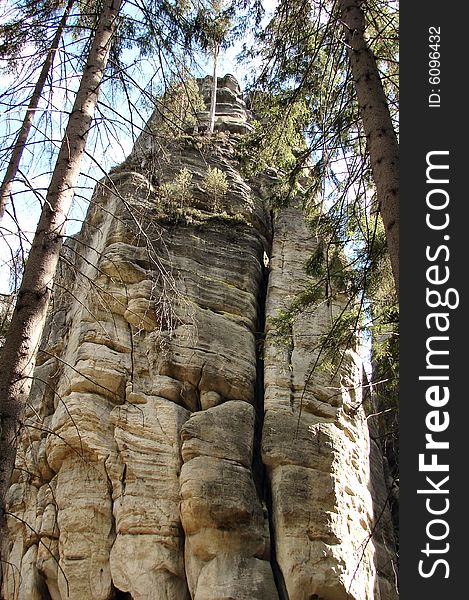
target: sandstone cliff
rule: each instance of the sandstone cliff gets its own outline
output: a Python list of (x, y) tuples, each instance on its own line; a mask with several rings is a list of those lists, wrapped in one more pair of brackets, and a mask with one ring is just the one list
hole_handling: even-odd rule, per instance
[[(219, 81), (217, 129), (215, 136), (181, 135), (162, 150), (149, 133), (142, 135), (129, 159), (97, 187), (81, 233), (67, 245), (25, 421), (9, 503), (10, 556), (3, 593), (6, 600), (106, 600), (122, 598), (137, 600), (388, 600), (396, 599), (392, 532), (380, 450), (370, 439), (362, 396), (360, 358), (349, 350), (335, 379), (320, 370), (308, 377), (316, 356), (318, 337), (327, 329), (340, 302), (304, 311), (292, 326), (291, 345), (282, 348), (273, 342), (269, 321), (299, 293), (307, 278), (304, 263), (318, 242), (296, 206), (272, 215), (260, 181), (248, 183), (241, 175), (233, 144), (250, 126), (237, 82), (229, 75)], [(190, 195), (180, 202), (160, 192), (184, 170), (190, 174)], [(209, 167), (221, 170), (228, 184), (226, 194), (207, 190), (206, 176)]]

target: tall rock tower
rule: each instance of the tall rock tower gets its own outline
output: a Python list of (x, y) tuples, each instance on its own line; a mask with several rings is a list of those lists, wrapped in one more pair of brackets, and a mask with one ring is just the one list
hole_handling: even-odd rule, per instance
[[(304, 264), (319, 242), (296, 206), (274, 213), (270, 209), (266, 174), (250, 182), (243, 179), (235, 152), (236, 141), (251, 127), (237, 81), (230, 74), (218, 80), (216, 134), (181, 133), (162, 147), (154, 135), (158, 120), (153, 117), (128, 159), (96, 187), (82, 230), (65, 248), (20, 443), (15, 476), (8, 496), (10, 551), (3, 592), (5, 600), (396, 600), (395, 557), (381, 454), (369, 433), (362, 394), (362, 368), (358, 354), (348, 349), (335, 376), (310, 369), (317, 357), (318, 338), (327, 330), (342, 301), (324, 302), (319, 309), (305, 309), (291, 325), (289, 346), (277, 346), (271, 333), (271, 319), (290, 304), (308, 280)], [(200, 83), (202, 92), (210, 88), (207, 78)]]

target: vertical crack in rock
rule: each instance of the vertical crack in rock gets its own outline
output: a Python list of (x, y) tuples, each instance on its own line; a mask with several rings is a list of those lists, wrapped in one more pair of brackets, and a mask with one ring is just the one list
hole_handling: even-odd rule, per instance
[(126, 395), (134, 390), (133, 389), (134, 378), (135, 368), (134, 342), (133, 335), (132, 326), (129, 322), (128, 327), (129, 334), (130, 350), (130, 373), (129, 378), (131, 380), (127, 382), (126, 389)]
[(113, 595), (111, 600), (133, 600), (132, 596), (130, 593), (124, 592), (114, 587), (113, 591)]
[(266, 319), (266, 303), (269, 280), (269, 268), (271, 249), (271, 244), (264, 253), (264, 258), (257, 299), (256, 351), (256, 376), (254, 405), (256, 413), (255, 417), (254, 440), (252, 468), (253, 477), (258, 495), (262, 503), (264, 511), (264, 517), (267, 521), (269, 538), (269, 555), (272, 572), (279, 600), (289, 600), (282, 574), (276, 559), (275, 532), (272, 517), (272, 497), (265, 466), (262, 457), (262, 437), (264, 421), (264, 354)]
[[(313, 598), (341, 600), (389, 600), (397, 598), (395, 590), (381, 570), (377, 558), (381, 550), (371, 537), (375, 517), (371, 488), (384, 479), (370, 459), (370, 443), (365, 411), (362, 405), (361, 361), (353, 348), (345, 350), (341, 358), (340, 372), (332, 376), (318, 365), (312, 375), (311, 370), (318, 357), (318, 339), (330, 329), (333, 316), (341, 311), (344, 301), (338, 294), (328, 304), (303, 308), (292, 323), (292, 342), (289, 348), (279, 347), (271, 333), (269, 317), (275, 317), (289, 307), (308, 281), (305, 265), (306, 257), (316, 249), (317, 239), (308, 228), (298, 207), (292, 206), (279, 213), (275, 222), (271, 267), (266, 310), (267, 319), (265, 357), (265, 409), (262, 449), (271, 491), (271, 517), (275, 532), (276, 559), (290, 600)], [(386, 554), (392, 559), (393, 550), (391, 545)]]
[[(295, 206), (279, 212), (273, 227), (259, 189), (242, 177), (234, 149), (237, 137), (251, 128), (237, 81), (229, 75), (219, 79), (216, 128), (214, 136), (181, 135), (168, 141), (166, 155), (159, 155), (151, 135), (142, 134), (128, 159), (111, 173), (118, 192), (99, 185), (69, 258), (70, 272), (55, 293), (55, 312), (43, 342), (47, 355), (38, 361), (35, 383), (25, 423), (33, 427), (20, 438), (16, 471), (8, 496), (9, 516), (10, 564), (2, 591), (5, 599), (52, 600), (149, 600), (241, 600), (395, 600), (392, 587), (382, 584), (387, 574), (374, 566), (375, 542), (369, 543), (353, 583), (350, 579), (359, 550), (372, 529), (373, 509), (369, 489), (381, 483), (380, 462), (370, 459), (367, 427), (360, 406), (359, 360), (352, 350), (345, 355), (340, 379), (319, 372), (307, 383), (299, 422), (299, 406), (318, 336), (331, 324), (329, 309), (303, 310), (292, 327), (292, 348), (279, 348), (273, 342), (268, 318), (286, 307), (306, 283), (305, 260), (318, 243)], [(190, 200), (168, 200), (157, 186), (173, 183), (184, 168), (191, 176)], [(205, 177), (209, 166), (222, 170), (228, 184), (226, 196), (214, 198), (207, 189)], [(381, 566), (393, 555), (383, 544)], [(162, 273), (168, 274), (172, 297), (168, 297)], [(54, 562), (39, 540), (47, 544), (60, 563)]]
[(265, 308), (269, 274), (268, 265), (263, 265), (262, 274), (260, 281), (257, 299), (257, 319), (255, 335), (256, 357), (256, 376), (254, 402), (255, 414), (254, 445), (252, 469), (258, 495), (261, 501), (265, 502), (266, 488), (266, 478), (265, 467), (262, 460), (262, 434), (264, 418), (264, 358), (265, 326)]

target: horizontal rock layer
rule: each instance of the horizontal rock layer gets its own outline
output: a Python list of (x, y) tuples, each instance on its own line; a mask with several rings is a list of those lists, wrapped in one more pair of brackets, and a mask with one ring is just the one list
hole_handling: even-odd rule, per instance
[[(63, 262), (18, 451), (17, 468), (8, 497), (10, 557), (5, 571), (4, 598), (43, 600), (108, 600), (120, 598), (139, 600), (394, 600), (392, 533), (388, 512), (381, 510), (386, 501), (380, 451), (370, 443), (361, 390), (361, 364), (356, 353), (348, 350), (334, 378), (313, 366), (318, 356), (317, 342), (343, 304), (339, 301), (303, 311), (292, 325), (290, 343), (284, 348), (274, 343), (270, 320), (290, 303), (306, 282), (305, 262), (317, 243), (297, 207), (286, 209), (273, 219), (255, 189), (242, 178), (234, 153), (233, 136), (218, 134), (209, 140), (187, 136), (174, 141), (157, 165), (157, 180), (171, 183), (184, 168), (191, 174), (190, 201), (168, 203), (142, 159), (153, 151), (146, 142), (97, 189), (81, 233), (65, 248)], [(225, 175), (229, 190), (214, 201), (204, 182), (208, 166), (219, 168)], [(239, 90), (228, 76), (221, 87), (224, 104), (238, 102)]]

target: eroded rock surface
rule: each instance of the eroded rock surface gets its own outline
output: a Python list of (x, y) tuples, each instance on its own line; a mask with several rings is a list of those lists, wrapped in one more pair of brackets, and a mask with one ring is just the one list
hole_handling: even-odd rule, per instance
[[(276, 556), (289, 598), (304, 600), (314, 597), (335, 600), (393, 598), (393, 574), (389, 561), (383, 562), (375, 549), (391, 539), (389, 532), (375, 531), (375, 522), (378, 517), (389, 520), (389, 515), (379, 515), (386, 500), (382, 495), (384, 486), (377, 470), (383, 466), (376, 463), (373, 478), (370, 469), (370, 442), (362, 395), (361, 362), (355, 350), (346, 351), (333, 375), (321, 369), (320, 336), (330, 331), (334, 316), (345, 307), (339, 296), (324, 301), (319, 308), (303, 310), (292, 324), (289, 344), (284, 349), (274, 342), (270, 334), (269, 319), (288, 307), (307, 282), (304, 266), (306, 248), (313, 253), (319, 241), (307, 228), (299, 210), (293, 207), (282, 211), (275, 221), (267, 304), (267, 335), (265, 347), (265, 412), (262, 446), (262, 457), (267, 469), (271, 488), (271, 517), (274, 523)], [(380, 489), (381, 497), (373, 504), (374, 488)]]
[[(136, 600), (394, 600), (392, 533), (387, 512), (371, 538), (377, 516), (386, 500), (381, 454), (371, 445), (361, 395), (361, 365), (357, 354), (349, 350), (335, 377), (312, 367), (318, 354), (317, 341), (341, 305), (324, 302), (320, 309), (304, 311), (291, 328), (291, 344), (283, 348), (273, 343), (268, 320), (288, 305), (306, 281), (305, 262), (317, 242), (297, 208), (286, 209), (273, 219), (265, 202), (241, 175), (233, 143), (248, 121), (236, 81), (227, 75), (220, 84), (218, 128), (227, 131), (210, 137), (181, 136), (168, 147), (165, 159), (154, 161), (152, 139), (141, 138), (135, 152), (97, 189), (81, 233), (68, 245), (29, 404), (9, 498), (10, 563), (5, 572), (4, 596), (8, 600), (108, 600), (127, 597)], [(163, 199), (159, 185), (173, 180), (185, 168), (191, 173), (191, 198), (183, 204)], [(207, 166), (219, 168), (226, 176), (228, 192), (215, 200), (205, 187)], [(265, 317), (267, 338), (262, 350)]]

